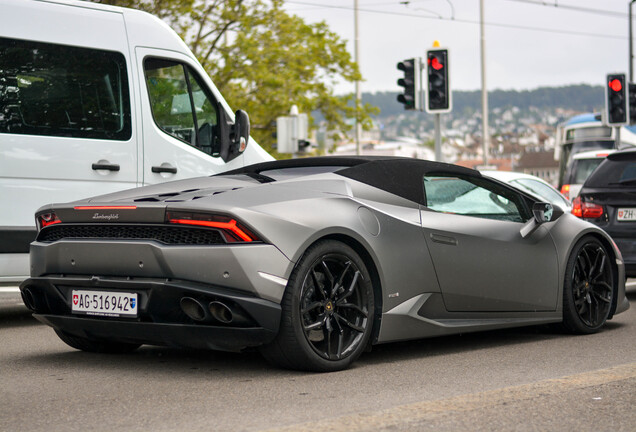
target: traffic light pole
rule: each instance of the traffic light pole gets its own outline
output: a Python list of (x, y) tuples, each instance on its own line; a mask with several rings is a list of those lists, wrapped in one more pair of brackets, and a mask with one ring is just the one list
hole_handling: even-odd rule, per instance
[(628, 13), (629, 19), (629, 82), (633, 82), (634, 78), (633, 73), (633, 33), (632, 28), (633, 24), (632, 19), (632, 8), (633, 4), (636, 0), (631, 0), (629, 4), (629, 15)]
[(615, 129), (615, 146), (614, 146), (616, 149), (620, 149), (621, 129), (621, 126), (616, 126)]
[(434, 124), (435, 132), (434, 130), (435, 148), (435, 160), (438, 162), (443, 162), (442, 158), (441, 147), (441, 114), (437, 112), (434, 116)]

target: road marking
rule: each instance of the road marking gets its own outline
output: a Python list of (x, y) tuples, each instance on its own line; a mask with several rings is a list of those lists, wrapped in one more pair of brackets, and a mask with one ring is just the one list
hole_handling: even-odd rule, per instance
[(432, 422), (439, 418), (457, 413), (480, 410), (502, 406), (514, 402), (561, 394), (575, 390), (636, 378), (636, 362), (611, 368), (578, 374), (556, 379), (551, 379), (529, 384), (458, 396), (446, 399), (427, 401), (404, 405), (376, 412), (363, 412), (316, 422), (311, 422), (270, 429), (267, 432), (290, 432), (341, 431), (354, 432), (391, 429), (403, 430), (409, 423), (423, 421)]

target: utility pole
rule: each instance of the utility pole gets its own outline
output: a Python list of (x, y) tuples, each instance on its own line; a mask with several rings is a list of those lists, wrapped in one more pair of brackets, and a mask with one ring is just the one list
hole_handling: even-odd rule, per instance
[[(356, 80), (355, 84), (356, 102), (356, 111), (355, 132), (356, 154), (361, 155), (361, 148), (360, 144), (361, 138), (361, 125), (359, 119), (359, 112), (361, 105), (361, 98), (360, 81)], [(358, 0), (354, 0), (354, 60), (360, 69), (359, 58), (359, 34), (358, 11)]]
[(633, 73), (633, 33), (632, 26), (633, 28), (632, 6), (636, 0), (631, 0), (629, 6), (629, 64), (629, 82), (633, 82), (634, 78)]
[(481, 61), (481, 73), (482, 95), (482, 140), (483, 162), (484, 165), (488, 165), (489, 132), (488, 127), (488, 98), (486, 82), (486, 72), (485, 49), (485, 39), (484, 16), (484, 0), (480, 0), (480, 39)]

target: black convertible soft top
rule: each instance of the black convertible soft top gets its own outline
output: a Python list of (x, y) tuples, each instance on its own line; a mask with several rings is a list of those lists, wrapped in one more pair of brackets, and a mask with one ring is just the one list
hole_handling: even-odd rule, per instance
[(455, 165), (425, 160), (400, 157), (366, 156), (325, 156), (265, 162), (251, 165), (217, 175), (250, 174), (259, 174), (263, 171), (291, 168), (329, 166), (346, 167), (335, 172), (335, 173), (386, 191), (418, 203), (426, 204), (422, 184), (422, 178), (426, 175), (442, 174), (475, 177), (482, 177), (478, 171)]

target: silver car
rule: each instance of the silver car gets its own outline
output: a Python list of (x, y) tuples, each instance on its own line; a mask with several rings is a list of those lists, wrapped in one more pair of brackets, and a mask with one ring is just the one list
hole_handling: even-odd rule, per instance
[(482, 170), (482, 175), (504, 182), (522, 191), (530, 194), (541, 200), (552, 204), (559, 207), (565, 212), (570, 213), (573, 205), (564, 195), (546, 181), (538, 177), (528, 174), (518, 172), (502, 171)]
[(249, 166), (230, 173), (139, 188), (67, 204), (46, 205), (36, 213), (39, 234), (31, 247), (32, 277), (21, 284), (22, 297), (37, 319), (50, 326), (69, 346), (86, 351), (125, 352), (146, 344), (238, 351), (257, 346), (266, 359), (281, 367), (318, 371), (345, 369), (372, 345), (401, 340), (554, 322), (575, 333), (594, 333), (607, 321), (630, 306), (625, 296), (624, 268), (620, 253), (604, 231), (524, 192), (487, 178), (476, 171), (448, 164), (403, 158), (323, 157), (271, 162)]

